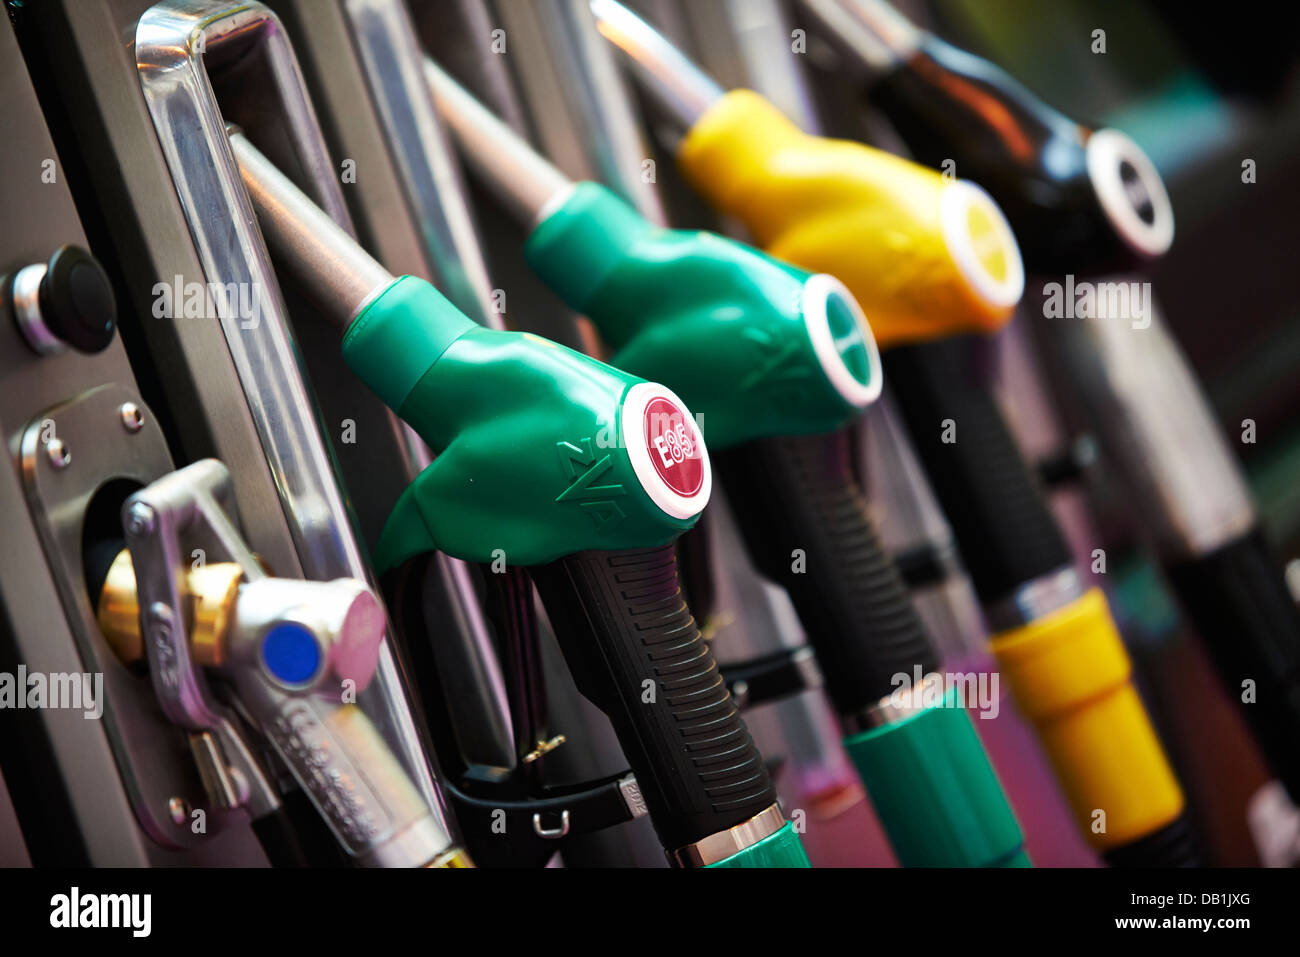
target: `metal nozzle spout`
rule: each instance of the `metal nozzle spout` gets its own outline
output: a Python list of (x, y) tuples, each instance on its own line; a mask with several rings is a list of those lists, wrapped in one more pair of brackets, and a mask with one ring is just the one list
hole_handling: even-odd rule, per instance
[(244, 184), (258, 216), (263, 234), (269, 246), (315, 294), (325, 308), (328, 319), (345, 329), (370, 300), (394, 281), (393, 276), (322, 210), (240, 132), (232, 129), (229, 138)]
[(689, 129), (712, 104), (724, 95), (723, 89), (683, 53), (632, 11), (615, 0), (591, 0), (590, 6), (601, 34), (629, 58), (638, 82), (684, 129)]
[(451, 130), (469, 163), (486, 184), (525, 225), (535, 226), (560, 198), (572, 191), (573, 183), (506, 124), (495, 116), (427, 56), (424, 61), (425, 77), (440, 117)]
[(908, 60), (927, 35), (884, 0), (798, 0), (799, 7), (816, 21), (834, 46), (872, 74), (889, 72)]

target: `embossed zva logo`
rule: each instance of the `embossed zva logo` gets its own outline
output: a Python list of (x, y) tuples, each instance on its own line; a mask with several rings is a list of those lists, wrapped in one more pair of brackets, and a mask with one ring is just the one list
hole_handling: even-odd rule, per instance
[(564, 473), (571, 483), (557, 498), (556, 502), (574, 502), (591, 517), (600, 532), (612, 527), (625, 518), (625, 512), (613, 498), (627, 494), (621, 483), (601, 484), (601, 479), (612, 469), (612, 456), (608, 453), (597, 454), (593, 449), (593, 439), (585, 438), (579, 444), (563, 441), (557, 443), (557, 448)]
[(811, 371), (799, 352), (799, 342), (792, 336), (783, 341), (766, 330), (759, 328), (747, 328), (742, 334), (756, 346), (761, 359), (758, 366), (751, 371), (740, 384), (741, 391), (755, 390), (761, 386), (777, 389), (801, 385), (807, 380)]

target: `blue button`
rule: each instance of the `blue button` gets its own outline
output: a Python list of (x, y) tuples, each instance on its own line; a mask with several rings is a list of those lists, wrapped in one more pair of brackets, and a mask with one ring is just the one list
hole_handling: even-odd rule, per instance
[(278, 625), (267, 632), (262, 640), (261, 653), (265, 667), (275, 677), (286, 684), (297, 685), (305, 683), (315, 675), (320, 666), (321, 654), (315, 635), (306, 627), (297, 623), (287, 622)]

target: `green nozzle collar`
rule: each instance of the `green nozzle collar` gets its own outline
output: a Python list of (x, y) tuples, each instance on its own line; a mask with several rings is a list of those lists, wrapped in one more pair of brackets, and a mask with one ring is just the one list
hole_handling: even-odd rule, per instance
[(342, 343), (343, 356), (351, 369), (393, 410), (398, 410), (436, 360), (461, 334), (477, 326), (430, 284), (411, 276), (404, 276), (397, 279), (366, 306), (348, 328)]
[(811, 866), (800, 839), (789, 821), (778, 831), (726, 859), (710, 865), (705, 868), (807, 868)]
[(966, 711), (956, 703), (956, 689), (950, 688), (941, 707), (926, 708), (899, 722), (850, 736), (844, 744), (857, 768), (901, 865), (908, 866), (1027, 866), (1022, 832)]
[(524, 251), (531, 268), (573, 309), (583, 313), (610, 274), (623, 263), (630, 248), (655, 227), (636, 212), (633, 207), (610, 190), (594, 182), (579, 182), (560, 205), (536, 227), (525, 243)]

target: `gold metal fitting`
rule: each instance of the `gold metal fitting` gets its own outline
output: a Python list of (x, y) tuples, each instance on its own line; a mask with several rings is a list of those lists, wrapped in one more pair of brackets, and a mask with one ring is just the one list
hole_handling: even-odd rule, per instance
[(524, 755), (521, 760), (525, 764), (532, 763), (545, 754), (554, 750), (564, 743), (567, 739), (564, 734), (558, 734), (546, 741), (539, 741), (536, 745), (533, 750)]
[[(185, 613), (189, 623), (190, 646), (195, 662), (204, 667), (217, 667), (225, 662), (228, 635), (243, 574), (238, 563), (224, 562), (205, 565), (191, 570), (185, 577)], [(96, 617), (101, 631), (121, 661), (130, 664), (141, 661), (145, 654), (140, 629), (135, 575), (128, 550), (122, 549), (111, 566), (100, 597)]]

